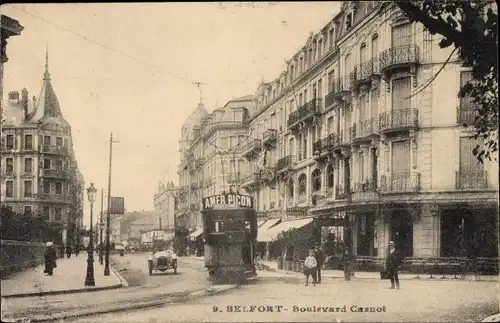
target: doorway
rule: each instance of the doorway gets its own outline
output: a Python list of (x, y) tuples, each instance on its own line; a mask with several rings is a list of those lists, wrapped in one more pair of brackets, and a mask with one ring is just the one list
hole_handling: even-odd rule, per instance
[(393, 210), (390, 220), (390, 239), (395, 242), (395, 247), (400, 250), (407, 257), (413, 257), (413, 220), (411, 215), (409, 211), (401, 209), (399, 210)]

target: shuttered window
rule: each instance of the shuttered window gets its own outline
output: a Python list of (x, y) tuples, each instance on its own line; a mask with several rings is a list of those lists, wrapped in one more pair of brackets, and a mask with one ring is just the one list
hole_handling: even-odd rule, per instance
[(407, 109), (411, 108), (411, 102), (409, 97), (411, 94), (411, 78), (410, 76), (392, 80), (392, 110)]
[(392, 164), (391, 171), (392, 175), (397, 175), (408, 174), (410, 171), (410, 141), (400, 141), (398, 142), (392, 142)]
[(461, 137), (460, 140), (460, 157), (459, 164), (460, 162), (459, 168), (460, 172), (468, 172), (483, 171), (484, 167), (473, 154), (473, 150), (476, 146), (484, 144), (481, 138), (475, 139), (472, 137)]
[(412, 44), (412, 33), (411, 35), (412, 28), (412, 24), (406, 23), (408, 24), (397, 25), (399, 26), (393, 26), (391, 35), (392, 37), (392, 46), (394, 47), (407, 46)]

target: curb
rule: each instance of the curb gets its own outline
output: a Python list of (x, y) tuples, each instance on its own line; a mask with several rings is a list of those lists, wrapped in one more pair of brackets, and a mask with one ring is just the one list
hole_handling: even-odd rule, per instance
[(110, 269), (118, 280), (121, 283), (112, 285), (99, 287), (87, 287), (78, 289), (66, 290), (60, 290), (41, 292), (24, 293), (16, 294), (5, 295), (1, 295), (2, 298), (20, 298), (38, 296), (58, 295), (78, 293), (87, 292), (91, 292), (108, 290), (117, 289), (123, 287), (128, 287), (128, 284), (122, 276), (111, 266)]
[[(29, 317), (29, 323), (40, 322), (45, 322), (70, 319), (78, 317), (82, 317), (106, 314), (155, 307), (159, 307), (171, 304), (195, 299), (206, 296), (213, 296), (239, 288), (239, 285), (227, 285), (229, 286), (213, 291), (213, 287), (211, 287), (181, 295), (184, 293), (171, 293), (173, 294), (163, 296), (163, 299), (151, 301), (142, 302), (135, 304), (118, 306), (101, 309), (87, 311), (83, 310), (75, 312), (62, 313), (51, 316)], [(10, 321), (11, 322), (25, 322), (27, 318), (17, 318)]]

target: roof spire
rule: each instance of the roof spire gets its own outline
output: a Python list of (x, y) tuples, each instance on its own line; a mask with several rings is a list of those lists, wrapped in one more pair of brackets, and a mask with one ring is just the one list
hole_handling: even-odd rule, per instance
[(50, 75), (48, 69), (48, 42), (46, 42), (46, 52), (45, 61), (45, 65), (44, 80), (50, 80)]

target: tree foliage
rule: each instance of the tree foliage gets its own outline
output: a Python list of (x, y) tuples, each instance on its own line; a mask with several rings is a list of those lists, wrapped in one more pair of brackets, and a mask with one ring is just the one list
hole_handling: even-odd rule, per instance
[(471, 97), (475, 107), (476, 117), (473, 125), (475, 129), (475, 136), (484, 138), (484, 145), (476, 147), (473, 151), (478, 160), (491, 159), (498, 148), (498, 67), (497, 10), (496, 3), (482, 0), (462, 1), (439, 1), (431, 0), (419, 1), (397, 0), (396, 4), (411, 21), (422, 23), (427, 30), (433, 35), (438, 34), (444, 36), (438, 45), (442, 48), (455, 47), (464, 67), (471, 68), (473, 79), (462, 87), (458, 93), (459, 97)]

